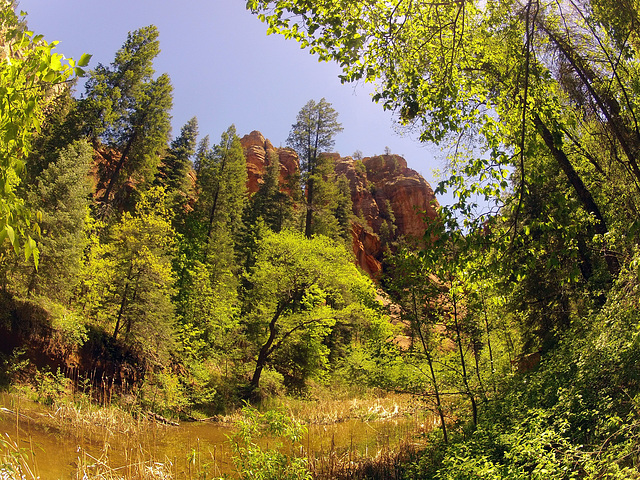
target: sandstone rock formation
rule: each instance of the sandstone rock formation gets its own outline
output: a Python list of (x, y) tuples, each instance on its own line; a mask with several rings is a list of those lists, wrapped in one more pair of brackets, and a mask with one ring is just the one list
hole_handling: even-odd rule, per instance
[(255, 193), (262, 182), (262, 177), (266, 171), (270, 156), (274, 154), (278, 156), (280, 164), (280, 184), (286, 186), (291, 175), (296, 174), (299, 170), (299, 161), (296, 152), (289, 148), (276, 148), (258, 131), (252, 131), (251, 133), (242, 137), (240, 141), (243, 147), (247, 163), (248, 174), (247, 187), (250, 193)]
[(352, 230), (354, 252), (362, 269), (374, 278), (383, 270), (381, 264), (383, 253), (380, 236), (384, 223), (392, 220), (396, 227), (394, 239), (401, 237), (420, 244), (425, 231), (425, 221), (435, 218), (438, 204), (432, 189), (421, 175), (408, 167), (405, 159), (395, 154), (364, 158), (361, 162), (350, 157), (340, 158), (336, 161), (336, 173), (345, 175), (350, 182), (354, 214), (365, 221), (368, 227), (355, 224)]
[[(438, 205), (431, 187), (419, 173), (409, 168), (405, 159), (397, 155), (384, 155), (356, 160), (333, 153), (328, 155), (335, 163), (335, 170), (338, 175), (344, 174), (349, 179), (354, 214), (361, 220), (352, 224), (353, 249), (358, 265), (374, 279), (382, 272), (383, 245), (381, 235), (385, 222), (393, 222), (396, 227), (391, 239), (402, 237), (420, 244), (425, 231), (425, 221), (435, 218)], [(240, 139), (247, 159), (248, 177), (248, 189), (252, 194), (258, 190), (267, 166), (270, 155), (277, 155), (280, 161), (280, 185), (285, 191), (288, 178), (299, 171), (299, 159), (294, 150), (287, 148), (275, 148), (259, 131), (254, 131)]]
[[(363, 216), (374, 232), (379, 233), (384, 220), (393, 214), (397, 228), (396, 235), (412, 239), (421, 239), (425, 230), (425, 220), (435, 218), (438, 205), (431, 187), (419, 173), (407, 167), (406, 160), (398, 155), (383, 155), (374, 157), (366, 157), (361, 162), (350, 157), (340, 158), (336, 163), (336, 170), (338, 174), (344, 173), (350, 181), (354, 213)], [(392, 207), (389, 213), (387, 203)]]

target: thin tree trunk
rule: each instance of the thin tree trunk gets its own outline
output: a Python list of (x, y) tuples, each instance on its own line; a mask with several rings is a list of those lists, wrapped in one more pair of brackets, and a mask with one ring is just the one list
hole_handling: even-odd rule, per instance
[(133, 263), (131, 263), (127, 274), (125, 286), (117, 318), (116, 323), (114, 330), (113, 337), (114, 341), (117, 337), (118, 332), (119, 334), (121, 320), (123, 315), (127, 300), (128, 293), (133, 266)]
[(452, 298), (454, 311), (453, 312), (454, 323), (456, 331), (457, 341), (459, 349), (462, 372), (464, 388), (471, 402), (472, 410), (472, 417), (473, 425), (477, 427), (477, 416), (478, 416), (476, 400), (469, 386), (468, 377), (461, 336), (458, 318), (456, 298), (454, 294)]
[(415, 292), (412, 288), (412, 298), (417, 331), (427, 359), (429, 367), (436, 400), (436, 408), (441, 421), (441, 425), (445, 444), (448, 444), (448, 434), (439, 390), (432, 359), (421, 329), (421, 323), (418, 317), (417, 301), (415, 296)]
[(124, 149), (113, 173), (110, 178), (109, 183), (102, 198), (102, 203), (109, 203), (109, 197), (122, 168), (128, 156), (134, 141), (137, 135), (135, 130)]
[(250, 383), (250, 387), (252, 392), (258, 389), (261, 375), (271, 352), (271, 347), (275, 340), (277, 334), (276, 327), (277, 321), (289, 302), (282, 302), (277, 308), (269, 324), (269, 335), (267, 340), (260, 350), (252, 379)]
[(490, 334), (490, 329), (487, 311), (485, 300), (483, 295), (482, 300), (483, 311), (487, 336), (487, 343), (489, 354), (490, 359), (491, 375), (491, 380), (494, 393), (495, 395), (496, 391), (495, 378), (494, 379), (495, 371), (494, 360), (493, 356), (492, 349)]
[[(608, 232), (608, 228), (604, 219), (594, 199), (562, 149), (556, 146), (553, 135), (537, 113), (533, 118), (536, 129), (542, 138), (558, 164), (565, 174), (585, 209), (594, 216), (597, 221), (594, 227), (597, 234), (604, 235)], [(605, 253), (605, 258), (609, 272), (612, 276), (616, 276), (620, 268), (617, 258), (610, 254)]]
[[(546, 27), (541, 26), (550, 39), (557, 47), (570, 64), (595, 102), (601, 112), (607, 120), (607, 124), (619, 142), (629, 162), (630, 167), (637, 181), (640, 181), (640, 168), (636, 160), (638, 137), (638, 132), (629, 132), (623, 120), (620, 115), (620, 107), (617, 101), (605, 92), (599, 92), (594, 88), (592, 80), (595, 75), (590, 69), (586, 68), (583, 61), (576, 57), (574, 50)], [(633, 139), (634, 135), (637, 139)]]
[(314, 181), (311, 175), (307, 183), (307, 205), (305, 225), (305, 237), (310, 238), (313, 232), (312, 228), (313, 214), (313, 205), (314, 185)]

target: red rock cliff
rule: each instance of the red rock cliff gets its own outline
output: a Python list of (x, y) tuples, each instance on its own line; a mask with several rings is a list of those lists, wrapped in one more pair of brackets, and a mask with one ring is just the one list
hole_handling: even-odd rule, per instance
[[(383, 224), (393, 218), (396, 229), (393, 239), (404, 237), (408, 240), (420, 243), (425, 231), (425, 221), (435, 218), (438, 205), (431, 187), (419, 173), (409, 168), (405, 159), (397, 155), (385, 155), (365, 158), (361, 161), (346, 157), (342, 158), (337, 154), (328, 154), (335, 162), (335, 170), (338, 175), (344, 174), (350, 183), (354, 214), (364, 220), (367, 224), (355, 223), (352, 226), (353, 249), (358, 265), (374, 279), (381, 273), (382, 265), (383, 247), (380, 236)], [(240, 139), (247, 159), (248, 177), (248, 189), (252, 193), (257, 191), (262, 181), (270, 155), (277, 154), (281, 165), (280, 183), (284, 186), (288, 177), (299, 170), (299, 160), (297, 154), (289, 148), (275, 148), (259, 131), (254, 131)]]
[(394, 223), (396, 227), (394, 238), (404, 237), (408, 240), (420, 243), (425, 231), (425, 221), (435, 218), (438, 204), (431, 187), (419, 173), (407, 167), (406, 160), (398, 155), (384, 155), (364, 158), (361, 162), (350, 157), (340, 158), (336, 161), (336, 173), (346, 175), (350, 182), (354, 214), (365, 220), (369, 228), (359, 226), (352, 229), (354, 240), (354, 251), (364, 271), (375, 277), (381, 272), (382, 248), (380, 234), (383, 223), (395, 217)]
[(280, 185), (286, 185), (288, 178), (299, 170), (299, 161), (297, 153), (289, 148), (276, 148), (258, 131), (253, 131), (240, 139), (246, 157), (248, 173), (247, 187), (250, 193), (256, 193), (262, 181), (262, 177), (266, 171), (270, 156), (274, 154), (278, 156), (280, 164)]

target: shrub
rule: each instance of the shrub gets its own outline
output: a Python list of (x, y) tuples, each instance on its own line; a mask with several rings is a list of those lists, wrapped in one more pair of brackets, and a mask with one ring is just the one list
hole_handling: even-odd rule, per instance
[[(291, 452), (294, 446), (302, 441), (306, 428), (298, 422), (279, 411), (272, 410), (262, 413), (247, 405), (242, 410), (242, 418), (235, 424), (239, 431), (230, 438), (234, 454), (233, 461), (241, 480), (311, 480), (311, 475), (307, 467), (306, 459), (282, 453), (287, 442)], [(255, 442), (262, 437), (274, 438), (276, 442), (270, 442), (271, 448), (264, 449)]]

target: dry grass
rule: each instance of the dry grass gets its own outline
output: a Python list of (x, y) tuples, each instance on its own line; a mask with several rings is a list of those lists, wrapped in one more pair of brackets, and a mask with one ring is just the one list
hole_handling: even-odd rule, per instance
[[(154, 453), (153, 443), (156, 433), (170, 429), (145, 415), (136, 414), (114, 405), (100, 406), (87, 401), (64, 402), (32, 415), (39, 417), (35, 421), (65, 436), (76, 436), (79, 445), (92, 445), (92, 450), (79, 446), (73, 479), (81, 480), (149, 480), (213, 478), (222, 474), (218, 467), (223, 459), (194, 445), (192, 462), (185, 459), (191, 447), (186, 445), (183, 458), (159, 458)], [(415, 413), (415, 403), (407, 395), (368, 395), (364, 398), (352, 398), (345, 392), (341, 395), (319, 389), (314, 395), (303, 400), (290, 398), (278, 399), (262, 406), (283, 409), (291, 416), (305, 423), (326, 426), (344, 421), (356, 419), (367, 421), (389, 419)], [(381, 446), (373, 457), (350, 447), (346, 450), (332, 447), (329, 452), (318, 457), (303, 452), (299, 453), (308, 457), (310, 471), (316, 479), (398, 479), (402, 463), (415, 459), (417, 446), (407, 440), (396, 447)], [(9, 439), (0, 445), (3, 449), (0, 465), (0, 480), (18, 479), (35, 480), (38, 476), (34, 450), (28, 447), (21, 449)], [(216, 422), (230, 424), (239, 418), (239, 412), (228, 416), (215, 418)], [(7, 461), (20, 476), (9, 476), (2, 465)], [(117, 452), (111, 448), (119, 445)]]
[(11, 480), (15, 479), (26, 480), (35, 480), (39, 478), (37, 467), (34, 460), (34, 453), (33, 448), (29, 449), (20, 447), (17, 442), (10, 437), (6, 432), (5, 434), (0, 436), (0, 480)]
[(316, 390), (308, 398), (298, 399), (287, 397), (278, 398), (263, 402), (263, 408), (283, 408), (299, 421), (308, 424), (327, 425), (342, 422), (353, 419), (358, 419), (366, 421), (387, 419), (410, 415), (415, 415), (417, 407), (415, 400), (410, 395), (388, 394), (371, 392), (363, 396), (356, 396), (346, 391), (342, 392), (333, 390)]
[(110, 466), (110, 461), (106, 453), (98, 458), (92, 456), (85, 451), (82, 451), (78, 458), (79, 459), (75, 475), (75, 479), (90, 480), (169, 480), (175, 478), (172, 471), (173, 465), (169, 460), (162, 462), (151, 460), (138, 459), (121, 466), (116, 467)]
[(359, 455), (352, 451), (339, 455), (334, 451), (323, 457), (309, 459), (308, 464), (309, 468), (315, 480), (398, 480), (402, 478), (403, 466), (418, 459), (421, 449), (421, 445), (406, 441), (393, 448), (382, 448), (374, 457)]

